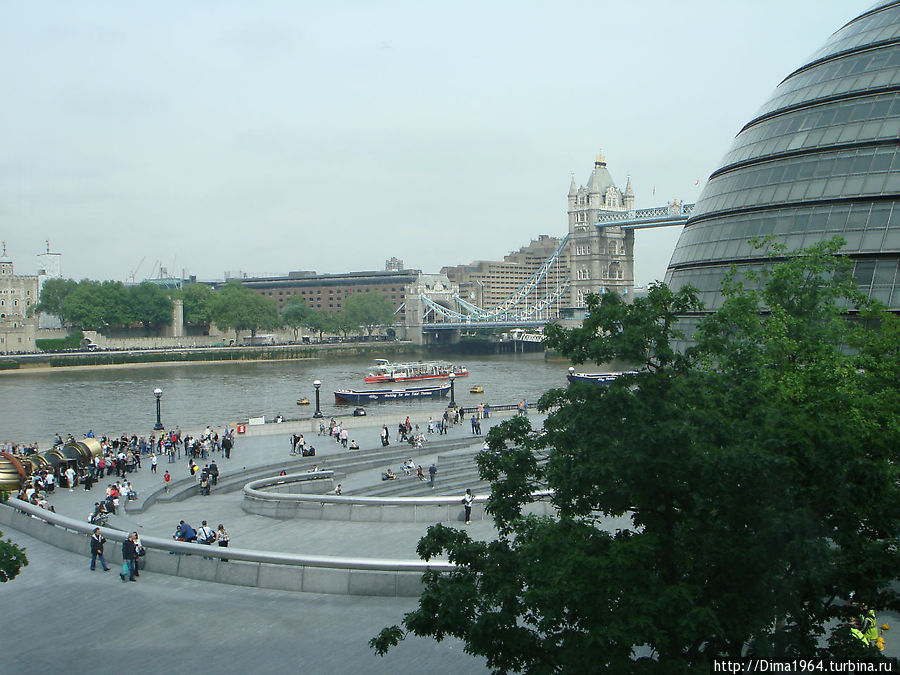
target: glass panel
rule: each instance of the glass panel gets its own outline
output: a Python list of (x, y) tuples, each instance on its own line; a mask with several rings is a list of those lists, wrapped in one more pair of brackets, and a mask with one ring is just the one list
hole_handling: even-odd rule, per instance
[(877, 260), (876, 270), (873, 283), (878, 284), (892, 284), (894, 280), (895, 274), (898, 267), (898, 261), (883, 259), (878, 261)]
[(875, 268), (875, 262), (865, 261), (856, 262), (855, 268), (853, 273), (857, 283), (861, 286), (867, 286), (871, 285)]

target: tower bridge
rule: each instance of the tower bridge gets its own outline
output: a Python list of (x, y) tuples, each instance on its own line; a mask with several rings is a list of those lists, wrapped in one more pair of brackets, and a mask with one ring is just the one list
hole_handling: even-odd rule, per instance
[[(583, 290), (573, 299), (572, 293), (573, 279), (577, 279), (583, 289), (590, 278), (581, 265), (583, 251), (590, 251), (592, 244), (579, 244), (580, 249), (573, 251), (572, 242), (578, 238), (571, 231), (529, 278), (497, 305), (482, 307), (463, 297), (457, 284), (447, 284), (444, 275), (422, 275), (417, 288), (411, 288), (407, 296), (405, 312), (409, 337), (417, 342), (456, 342), (461, 332), (521, 329), (534, 329), (561, 319), (579, 319), (576, 313), (586, 294)], [(619, 233), (648, 228), (683, 226), (691, 214), (694, 206), (675, 199), (670, 203), (652, 208), (598, 213), (594, 225), (594, 238), (605, 238), (607, 229)], [(613, 289), (628, 295), (630, 288), (619, 283), (617, 288), (609, 288), (601, 276), (591, 284), (587, 292), (602, 293)], [(624, 255), (626, 251), (616, 246), (614, 256)], [(608, 269), (618, 269), (618, 261), (614, 261)], [(579, 227), (574, 230), (580, 233), (586, 228)], [(616, 275), (615, 280), (620, 281), (623, 277)]]

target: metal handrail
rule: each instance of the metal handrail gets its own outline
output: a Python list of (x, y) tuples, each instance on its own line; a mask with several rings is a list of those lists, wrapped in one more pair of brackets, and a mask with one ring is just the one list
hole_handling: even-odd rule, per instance
[[(350, 558), (338, 556), (294, 554), (269, 551), (260, 551), (182, 542), (149, 536), (140, 536), (142, 545), (149, 550), (159, 550), (180, 554), (202, 555), (208, 557), (258, 563), (308, 567), (383, 571), (422, 572), (429, 570), (444, 572), (456, 569), (452, 563), (439, 561), (426, 563), (419, 561), (373, 558)], [(90, 535), (97, 526), (51, 512), (12, 497), (4, 506), (44, 521), (51, 525), (83, 534)], [(124, 541), (129, 533), (109, 527), (100, 527), (101, 534), (109, 540)]]

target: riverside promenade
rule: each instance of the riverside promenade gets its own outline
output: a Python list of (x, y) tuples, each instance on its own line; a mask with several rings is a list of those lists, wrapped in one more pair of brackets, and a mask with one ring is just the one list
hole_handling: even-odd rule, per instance
[[(177, 672), (194, 667), (229, 672), (253, 672), (267, 668), (319, 673), (365, 672), (370, 673), (486, 673), (483, 662), (465, 654), (458, 640), (433, 641), (409, 638), (384, 658), (375, 656), (366, 643), (384, 626), (399, 622), (417, 604), (414, 598), (354, 596), (266, 590), (143, 572), (137, 584), (120, 583), (116, 572), (89, 571), (89, 558), (47, 545), (6, 526), (3, 535), (28, 548), (29, 564), (16, 579), (0, 588), (4, 611), (4, 643), (24, 646), (5, 655), (7, 666), (46, 672), (64, 667), (75, 672), (119, 672), (125, 666), (145, 672)], [(141, 470), (127, 476), (140, 495), (136, 510), (122, 509), (109, 520), (110, 528), (138, 531), (142, 536), (168, 538), (182, 518), (197, 528), (204, 519), (214, 528), (222, 522), (231, 536), (231, 547), (309, 554), (418, 560), (414, 550), (428, 523), (373, 523), (275, 519), (244, 513), (239, 489), (144, 506), (146, 498), (162, 488), (164, 471), (171, 471), (174, 490), (190, 481), (185, 457), (173, 464), (161, 460), (154, 476), (146, 459)], [(326, 437), (303, 431), (308, 443), (316, 447), (317, 455), (308, 459), (289, 455), (289, 442), (295, 423), (251, 429), (251, 435), (239, 436), (229, 461), (220, 453), (212, 454), (220, 468), (220, 486), (255, 467), (283, 464), (290, 473), (317, 465), (321, 470), (352, 454)], [(362, 451), (379, 449), (381, 422), (388, 424), (392, 445), (384, 450), (398, 450), (396, 425), (407, 413), (399, 408), (380, 417), (343, 419)], [(115, 475), (102, 479), (91, 491), (58, 489), (51, 500), (59, 514), (84, 521)], [(469, 454), (483, 443), (466, 419), (443, 436), (427, 434), (426, 448), (408, 453), (426, 469), (441, 453), (441, 444), (471, 440)], [(397, 473), (399, 461), (349, 475), (344, 480), (345, 495), (380, 482), (381, 472), (390, 466)], [(487, 519), (465, 527), (474, 538), (492, 538), (496, 533)], [(418, 411), (411, 421), (425, 431), (429, 412)], [(415, 478), (401, 478), (398, 487), (421, 488)], [(509, 417), (505, 415), (482, 421), (482, 431)], [(441, 495), (442, 472), (439, 467), (434, 495)], [(107, 553), (120, 544), (108, 541)]]

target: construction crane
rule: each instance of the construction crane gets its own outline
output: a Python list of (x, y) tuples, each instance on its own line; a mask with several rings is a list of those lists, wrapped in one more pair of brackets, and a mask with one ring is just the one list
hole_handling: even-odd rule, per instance
[(145, 255), (130, 274), (131, 283), (134, 284), (136, 275), (145, 259), (147, 259)]

